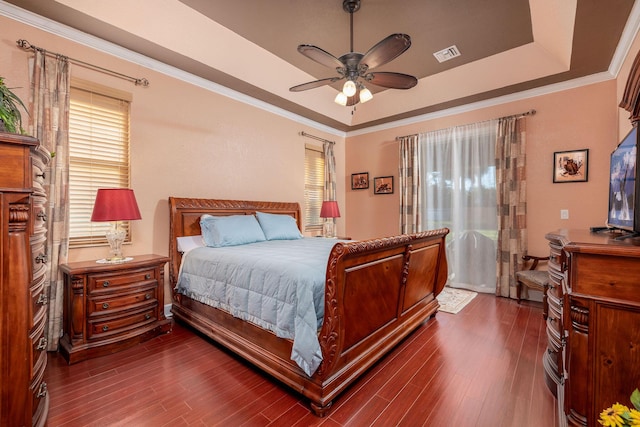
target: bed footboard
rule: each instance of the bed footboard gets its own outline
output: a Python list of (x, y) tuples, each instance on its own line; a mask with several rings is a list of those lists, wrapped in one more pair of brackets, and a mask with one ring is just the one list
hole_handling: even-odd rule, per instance
[(320, 386), (318, 390), (309, 391), (313, 411), (321, 417), (331, 405), (333, 398), (348, 386), (351, 378), (358, 377), (428, 318), (436, 313), (439, 305), (435, 297), (442, 291), (447, 279), (447, 267), (445, 240), (448, 230), (443, 229), (414, 234), (359, 242), (339, 243), (332, 249), (327, 268), (327, 279), (325, 291), (325, 315), (319, 338), (323, 354), (323, 361), (315, 374)]

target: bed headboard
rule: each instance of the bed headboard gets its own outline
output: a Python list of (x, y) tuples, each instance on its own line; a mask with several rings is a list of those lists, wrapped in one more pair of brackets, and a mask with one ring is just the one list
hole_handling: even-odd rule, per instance
[(300, 230), (302, 230), (300, 208), (299, 203), (230, 200), (169, 197), (170, 215), (170, 235), (169, 250), (170, 262), (169, 266), (170, 282), (173, 289), (176, 283), (181, 261), (181, 255), (177, 250), (177, 237), (197, 235), (201, 234), (199, 221), (201, 215), (206, 214), (217, 216), (240, 215), (253, 215), (258, 211), (267, 213), (284, 214), (294, 217)]

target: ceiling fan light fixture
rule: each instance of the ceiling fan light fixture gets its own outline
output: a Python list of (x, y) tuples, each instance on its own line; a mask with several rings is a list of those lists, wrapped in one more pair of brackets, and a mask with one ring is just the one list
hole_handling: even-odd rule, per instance
[(361, 85), (360, 96), (359, 94), (360, 101), (361, 103), (365, 103), (373, 98), (373, 96), (370, 90), (363, 85)]
[(346, 96), (343, 92), (339, 92), (335, 99), (334, 98), (334, 102), (342, 106), (346, 106), (348, 99), (347, 94)]
[(347, 80), (344, 85), (342, 91), (346, 97), (349, 97), (354, 96), (357, 90), (357, 87), (354, 81), (350, 80)]

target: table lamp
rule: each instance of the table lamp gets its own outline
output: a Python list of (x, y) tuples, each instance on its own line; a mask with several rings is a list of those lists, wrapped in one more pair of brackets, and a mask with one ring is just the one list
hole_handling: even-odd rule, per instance
[(323, 201), (320, 214), (320, 217), (325, 219), (323, 226), (323, 237), (334, 238), (336, 237), (335, 233), (334, 218), (340, 217), (340, 213), (337, 201)]
[(126, 237), (126, 230), (120, 226), (120, 221), (135, 220), (141, 219), (141, 215), (132, 189), (122, 188), (114, 188), (110, 189), (98, 189), (92, 214), (91, 221), (96, 222), (108, 221), (112, 222), (111, 227), (106, 234), (106, 238), (110, 246), (110, 251), (109, 256), (105, 260), (110, 263), (122, 262), (127, 261), (122, 252), (122, 245)]

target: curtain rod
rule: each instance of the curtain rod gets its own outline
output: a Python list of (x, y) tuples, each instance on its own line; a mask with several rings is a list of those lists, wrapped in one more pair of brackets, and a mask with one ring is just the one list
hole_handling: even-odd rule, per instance
[(76, 59), (68, 57), (64, 55), (48, 51), (40, 47), (30, 44), (27, 40), (21, 39), (16, 42), (19, 47), (25, 50), (39, 51), (45, 55), (66, 57), (70, 62), (95, 70), (133, 82), (136, 86), (149, 87), (149, 81), (145, 78), (136, 78), (111, 70)]
[(335, 141), (332, 141), (322, 138), (309, 134), (303, 131), (302, 130), (299, 134), (304, 137), (306, 137), (324, 142), (328, 143), (335, 144)]
[[(513, 118), (517, 118), (517, 119), (536, 114), (536, 110), (535, 109), (531, 109), (531, 110), (518, 114), (507, 116), (502, 117), (497, 119)], [(414, 136), (416, 136), (419, 134), (410, 134), (412, 135), (407, 135), (394, 138), (396, 139), (394, 140), (398, 141), (402, 138)]]

